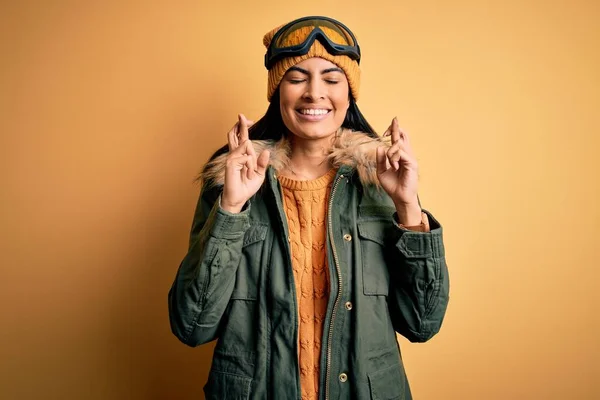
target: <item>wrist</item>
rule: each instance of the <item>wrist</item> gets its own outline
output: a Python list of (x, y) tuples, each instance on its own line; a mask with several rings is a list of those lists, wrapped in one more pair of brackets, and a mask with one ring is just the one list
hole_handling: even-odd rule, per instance
[(242, 209), (244, 204), (237, 205), (228, 203), (226, 200), (220, 199), (219, 204), (219, 205), (221, 209), (230, 213), (235, 214), (240, 213)]
[(396, 203), (395, 206), (397, 214), (398, 219), (398, 223), (405, 226), (414, 226), (418, 225), (422, 223), (422, 210), (417, 201), (411, 203)]

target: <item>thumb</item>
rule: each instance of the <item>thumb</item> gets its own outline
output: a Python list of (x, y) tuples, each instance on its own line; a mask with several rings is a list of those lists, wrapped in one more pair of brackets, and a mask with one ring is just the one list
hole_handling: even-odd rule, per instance
[(265, 149), (260, 154), (257, 160), (257, 173), (260, 175), (264, 176), (265, 174), (266, 169), (269, 163), (270, 154), (269, 150)]
[(380, 175), (386, 172), (387, 168), (386, 163), (386, 159), (385, 146), (381, 145), (381, 146), (377, 147), (376, 152), (377, 170), (377, 174)]

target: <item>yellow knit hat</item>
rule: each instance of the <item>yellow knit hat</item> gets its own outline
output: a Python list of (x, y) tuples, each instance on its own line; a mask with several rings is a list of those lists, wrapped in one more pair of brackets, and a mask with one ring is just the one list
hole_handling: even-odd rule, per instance
[[(314, 57), (319, 57), (334, 63), (344, 71), (348, 81), (352, 95), (357, 101), (360, 82), (360, 69), (358, 63), (347, 56), (341, 55), (338, 56), (328, 53), (324, 46), (316, 39), (306, 55), (287, 57), (277, 62), (273, 66), (268, 72), (268, 79), (267, 96), (269, 103), (273, 94), (277, 89), (287, 70), (291, 67), (307, 59)], [(282, 46), (290, 46), (302, 43), (314, 28), (311, 26), (303, 26), (287, 36)], [(326, 27), (320, 27), (323, 32), (330, 38), (338, 43), (343, 43), (346, 39), (334, 30)], [(274, 36), (283, 25), (268, 32), (263, 39), (263, 44), (268, 48)]]

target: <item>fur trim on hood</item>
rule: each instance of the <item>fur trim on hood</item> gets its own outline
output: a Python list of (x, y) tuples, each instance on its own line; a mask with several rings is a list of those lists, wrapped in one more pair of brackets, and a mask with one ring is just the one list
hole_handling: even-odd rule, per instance
[[(328, 154), (328, 158), (335, 169), (343, 165), (351, 167), (356, 170), (363, 185), (374, 185), (379, 186), (379, 181), (377, 177), (376, 148), (383, 144), (389, 147), (391, 140), (389, 136), (375, 139), (362, 132), (357, 132), (346, 129), (342, 129), (335, 139), (334, 143)], [(256, 154), (260, 154), (265, 149), (270, 149), (269, 165), (278, 171), (289, 165), (290, 145), (288, 138), (283, 138), (277, 141), (269, 140), (252, 140)], [(198, 179), (202, 182), (209, 182), (214, 185), (223, 185), (227, 152), (208, 162)]]

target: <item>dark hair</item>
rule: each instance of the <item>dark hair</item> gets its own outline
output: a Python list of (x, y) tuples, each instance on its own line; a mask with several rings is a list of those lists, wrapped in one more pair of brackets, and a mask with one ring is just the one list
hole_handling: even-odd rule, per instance
[[(280, 108), (280, 98), (279, 89), (277, 89), (272, 96), (269, 106), (264, 116), (257, 121), (253, 126), (249, 128), (249, 136), (250, 140), (272, 140), (276, 141), (287, 135), (288, 131), (282, 119)], [(364, 133), (373, 138), (378, 138), (378, 136), (360, 111), (353, 96), (350, 94), (349, 105), (342, 127), (355, 131), (359, 131)], [(224, 145), (212, 155), (209, 161), (228, 151), (228, 145)]]

